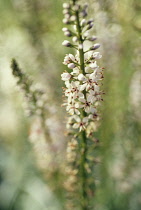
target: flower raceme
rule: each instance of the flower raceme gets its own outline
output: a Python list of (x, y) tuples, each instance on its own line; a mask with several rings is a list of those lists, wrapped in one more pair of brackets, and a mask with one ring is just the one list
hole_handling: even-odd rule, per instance
[(90, 122), (98, 119), (98, 112), (97, 107), (103, 99), (102, 98), (103, 93), (100, 89), (101, 82), (103, 78), (103, 68), (100, 68), (97, 63), (97, 60), (101, 59), (102, 55), (101, 56), (100, 52), (95, 51), (100, 47), (100, 43), (93, 44), (88, 50), (84, 51), (85, 43), (86, 40), (92, 42), (98, 39), (97, 37), (88, 35), (90, 30), (94, 24), (92, 19), (86, 21), (87, 11), (87, 4), (82, 6), (75, 0), (71, 0), (70, 3), (63, 3), (63, 12), (64, 16), (63, 23), (69, 26), (73, 26), (71, 29), (66, 27), (62, 29), (65, 36), (72, 38), (72, 42), (67, 40), (63, 41), (62, 45), (68, 47), (76, 49), (76, 55), (68, 54), (65, 56), (63, 64), (67, 66), (69, 70), (62, 73), (61, 77), (65, 84), (64, 93), (66, 100), (63, 105), (66, 106), (66, 109), (69, 115), (71, 115), (67, 127), (71, 127), (75, 129), (79, 129), (79, 131), (86, 130), (86, 129)]
[[(94, 24), (93, 19), (86, 20), (88, 4), (81, 5), (80, 0), (70, 0), (69, 3), (63, 3), (63, 12), (64, 16), (63, 23), (69, 26), (62, 29), (64, 35), (70, 38), (72, 40), (64, 40), (62, 44), (63, 46), (72, 48), (76, 50), (76, 54), (68, 54), (65, 56), (63, 64), (67, 66), (68, 70), (66, 70), (60, 75), (65, 84), (64, 91), (65, 100), (63, 104), (66, 108), (69, 115), (68, 121), (66, 126), (73, 138), (69, 141), (67, 149), (67, 158), (68, 162), (67, 171), (69, 170), (68, 179), (65, 185), (68, 192), (68, 196), (67, 209), (79, 209), (86, 210), (94, 208), (91, 205), (91, 195), (95, 194), (95, 189), (91, 186), (95, 186), (93, 174), (93, 158), (93, 150), (97, 145), (97, 141), (93, 141), (95, 137), (94, 132), (97, 128), (97, 123), (99, 116), (98, 108), (101, 103), (103, 92), (100, 87), (103, 79), (103, 69), (98, 65), (98, 61), (103, 56), (96, 50), (101, 46), (98, 42), (91, 45), (93, 46), (87, 47), (87, 42), (93, 42), (97, 40), (97, 36), (90, 36), (89, 32), (92, 28)], [(91, 147), (94, 143), (94, 147)], [(79, 199), (80, 203), (77, 203)]]

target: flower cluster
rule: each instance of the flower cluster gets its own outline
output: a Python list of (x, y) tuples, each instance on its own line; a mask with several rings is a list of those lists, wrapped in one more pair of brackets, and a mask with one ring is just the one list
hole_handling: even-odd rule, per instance
[(65, 82), (64, 94), (67, 99), (66, 100), (63, 105), (66, 106), (66, 109), (70, 116), (68, 122), (67, 127), (69, 128), (71, 127), (75, 129), (79, 129), (80, 132), (86, 129), (90, 123), (98, 119), (99, 115), (98, 112), (97, 107), (103, 99), (102, 98), (103, 92), (100, 88), (101, 82), (103, 78), (103, 69), (98, 66), (97, 62), (102, 56), (100, 52), (94, 51), (101, 47), (99, 43), (92, 44), (92, 46), (85, 50), (85, 46), (84, 44), (86, 40), (92, 42), (98, 39), (94, 36), (90, 36), (89, 33), (90, 30), (93, 26), (93, 19), (86, 20), (87, 12), (87, 4), (82, 6), (75, 0), (71, 0), (70, 3), (64, 3), (63, 5), (64, 11), (63, 9), (64, 17), (63, 22), (69, 25), (73, 25), (73, 28), (69, 29), (67, 28), (63, 28), (64, 35), (72, 38), (72, 42), (67, 40), (63, 41), (62, 45), (64, 46), (73, 48), (77, 50), (76, 55), (68, 54), (65, 56), (63, 64), (67, 66), (69, 70), (64, 72), (61, 76), (63, 81)]
[(67, 162), (68, 162), (67, 166), (65, 170), (67, 177), (66, 182), (65, 180), (64, 186), (68, 193), (67, 196), (68, 200), (66, 204), (66, 208), (69, 209), (75, 209), (75, 203), (73, 199), (74, 196), (77, 191), (78, 194), (78, 184), (77, 186), (78, 180), (78, 172), (79, 174), (78, 165), (79, 165), (77, 161), (78, 157), (78, 143), (76, 139), (74, 138), (69, 141), (71, 142), (68, 142), (67, 151)]

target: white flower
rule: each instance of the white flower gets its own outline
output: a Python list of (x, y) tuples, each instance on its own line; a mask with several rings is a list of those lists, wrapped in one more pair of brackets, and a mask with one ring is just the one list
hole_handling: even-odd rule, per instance
[(71, 62), (70, 61), (69, 55), (66, 55), (64, 59), (64, 60), (63, 64), (66, 65)]
[(93, 83), (96, 82), (97, 82), (98, 78), (96, 76), (96, 72), (93, 73), (89, 75), (89, 81), (90, 79)]
[(63, 64), (65, 65), (69, 65), (67, 64), (75, 62), (77, 61), (73, 55), (71, 54), (67, 54), (64, 59), (64, 60)]
[(90, 114), (88, 118), (94, 120), (98, 118), (97, 110), (95, 108), (95, 112), (92, 114)]
[(70, 74), (73, 75), (77, 76), (79, 73), (79, 68), (77, 67), (76, 66)]
[(82, 132), (80, 131), (85, 130), (88, 123), (88, 117), (85, 117), (82, 119), (78, 116), (75, 115), (74, 118), (76, 122), (75, 124), (74, 122), (73, 128), (77, 129), (78, 128), (79, 128), (79, 132)]
[(66, 109), (70, 115), (74, 115), (76, 113), (78, 115), (80, 115), (80, 111), (78, 109), (79, 107), (79, 103), (76, 103), (72, 104), (68, 104), (68, 107), (67, 105)]
[(79, 98), (79, 101), (83, 102), (82, 103), (80, 106), (82, 109), (83, 107), (86, 113), (94, 113), (96, 110), (93, 105), (91, 101), (91, 98), (89, 97), (87, 97), (87, 100), (83, 98)]
[(94, 52), (93, 54), (93, 58), (98, 59), (99, 59), (103, 56), (98, 52)]
[(95, 73), (91, 73), (93, 74), (89, 74), (85, 75), (88, 77), (82, 82), (85, 83), (80, 86), (80, 89), (82, 92), (85, 88), (87, 92), (89, 89), (92, 89), (95, 83), (96, 81), (97, 83), (97, 77), (96, 79)]
[(67, 88), (65, 92), (65, 95), (69, 97), (70, 98), (71, 97), (73, 99), (79, 98), (83, 98), (84, 96), (84, 95), (81, 91), (80, 89), (81, 85), (80, 87), (80, 82), (79, 81), (75, 81), (75, 83), (73, 80), (72, 82), (67, 84)]
[(91, 102), (93, 104), (96, 100), (96, 96), (95, 91), (91, 90), (89, 90), (89, 92), (87, 96), (87, 100)]
[(97, 62), (96, 61), (94, 62), (89, 65), (90, 67), (90, 68), (94, 69), (98, 68)]
[(71, 76), (68, 72), (63, 72), (65, 73), (61, 74), (62, 80), (65, 81), (66, 81), (70, 80)]

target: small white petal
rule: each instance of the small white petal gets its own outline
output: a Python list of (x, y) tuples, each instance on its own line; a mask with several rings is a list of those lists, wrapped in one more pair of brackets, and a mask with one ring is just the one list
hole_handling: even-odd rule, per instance
[(83, 104), (84, 103), (87, 101), (83, 98), (79, 98), (79, 102), (80, 100)]
[(78, 76), (78, 80), (82, 81), (86, 81), (86, 77), (82, 74), (79, 74)]
[(65, 81), (69, 80), (71, 77), (71, 75), (70, 74), (66, 72), (66, 73), (61, 74), (62, 80)]
[(97, 68), (98, 66), (96, 62), (95, 60), (95, 62), (90, 64), (89, 66), (93, 69)]
[(80, 86), (80, 91), (82, 91), (86, 88), (87, 84), (86, 83)]
[(91, 107), (90, 106), (90, 111), (92, 114), (96, 113), (97, 110), (95, 108)]
[(80, 115), (80, 111), (76, 109), (75, 112), (77, 115)]
[(76, 103), (75, 106), (75, 108), (79, 108), (79, 103)]
[(71, 54), (69, 54), (69, 58), (73, 61), (75, 61), (75, 57)]
[(74, 120), (78, 122), (81, 122), (81, 120), (79, 116), (75, 115), (74, 116)]
[(88, 121), (88, 117), (84, 117), (83, 120), (84, 123), (87, 123)]
[(73, 126), (74, 130), (75, 129), (79, 128), (79, 124), (77, 123), (76, 122)]

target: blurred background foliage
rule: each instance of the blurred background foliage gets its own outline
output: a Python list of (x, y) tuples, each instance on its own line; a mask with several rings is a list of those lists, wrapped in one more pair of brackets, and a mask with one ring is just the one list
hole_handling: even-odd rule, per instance
[[(55, 210), (64, 209), (63, 206), (65, 195), (63, 188), (63, 176), (60, 172), (51, 178), (48, 174), (50, 170), (40, 156), (42, 153), (41, 148), (38, 149), (38, 144), (29, 141), (32, 124), (37, 122), (35, 118), (30, 119), (24, 115), (23, 99), (22, 96), (16, 88), (16, 82), (11, 73), (10, 62), (13, 57), (17, 59), (22, 69), (31, 76), (36, 83), (40, 83), (47, 92), (50, 103), (54, 108), (47, 122), (51, 133), (58, 143), (59, 170), (64, 170), (63, 166), (65, 157), (65, 152), (66, 138), (64, 137), (65, 129), (65, 110), (61, 108), (62, 98), (62, 83), (60, 79), (60, 75), (64, 69), (62, 63), (64, 55), (70, 51), (60, 46), (64, 38), (62, 31), (62, 6), (63, 0), (1, 0), (0, 3), (0, 108), (0, 210), (31, 210), (42, 209)], [(95, 166), (95, 178), (97, 185), (97, 193), (93, 199), (94, 205), (96, 210), (141, 210), (141, 96), (141, 0), (87, 0), (90, 5), (89, 10), (89, 16), (95, 18), (95, 27), (92, 33), (96, 33), (102, 46), (101, 51), (103, 55), (103, 62), (101, 65), (105, 67), (105, 78), (103, 86), (105, 93), (104, 101), (101, 108), (102, 116), (101, 124), (99, 129), (96, 133), (96, 137), (100, 140), (101, 144), (98, 154), (102, 162)]]

